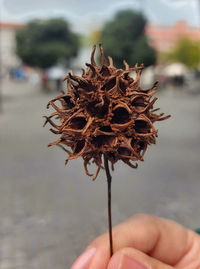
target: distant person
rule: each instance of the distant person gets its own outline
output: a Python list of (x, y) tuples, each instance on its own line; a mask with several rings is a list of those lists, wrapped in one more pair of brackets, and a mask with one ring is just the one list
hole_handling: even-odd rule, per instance
[(175, 86), (184, 86), (185, 80), (184, 81), (184, 76), (174, 76), (173, 78), (173, 82)]
[(48, 79), (47, 75), (45, 71), (42, 71), (41, 76), (41, 81), (42, 89), (46, 91), (48, 90)]
[(61, 90), (61, 79), (60, 78), (55, 80), (56, 84), (56, 90), (59, 91)]

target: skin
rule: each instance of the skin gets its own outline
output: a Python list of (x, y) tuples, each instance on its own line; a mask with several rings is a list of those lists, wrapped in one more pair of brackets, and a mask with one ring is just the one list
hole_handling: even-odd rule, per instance
[(200, 236), (191, 230), (187, 229), (176, 223), (170, 220), (164, 219), (149, 215), (138, 215), (113, 228), (114, 248), (114, 254), (110, 260), (109, 251), (108, 234), (105, 234), (97, 238), (90, 244), (89, 248), (95, 247), (96, 251), (87, 267), (80, 269), (126, 269), (125, 261), (127, 257), (138, 262), (139, 263), (144, 266), (139, 268), (156, 269), (168, 269), (172, 268), (185, 269), (200, 269)]

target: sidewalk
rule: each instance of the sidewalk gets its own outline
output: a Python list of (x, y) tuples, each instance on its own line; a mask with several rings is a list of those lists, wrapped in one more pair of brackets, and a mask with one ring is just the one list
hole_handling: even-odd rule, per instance
[[(68, 167), (64, 167), (65, 153), (58, 148), (47, 148), (46, 144), (58, 138), (48, 131), (48, 126), (42, 129), (43, 121), (42, 116), (47, 114), (46, 105), (50, 98), (58, 93), (45, 94), (28, 84), (9, 83), (4, 86), (4, 112), (0, 116), (0, 257), (0, 269), (38, 269), (42, 268), (51, 269), (64, 269), (69, 268), (74, 259), (92, 239), (107, 229), (106, 192), (105, 177), (103, 171), (94, 183), (84, 174), (82, 160), (70, 161)], [(171, 218), (191, 228), (196, 228), (200, 226), (200, 210), (199, 201), (200, 179), (200, 126), (199, 122), (200, 108), (200, 95), (189, 95), (185, 93), (170, 91), (160, 92), (157, 107), (161, 107), (161, 111), (171, 114), (172, 118), (167, 121), (157, 124), (159, 135), (157, 145), (150, 147), (145, 157), (144, 163), (139, 163), (138, 169), (134, 170), (120, 163), (116, 167), (113, 176), (113, 223), (115, 224), (137, 213), (148, 213)]]

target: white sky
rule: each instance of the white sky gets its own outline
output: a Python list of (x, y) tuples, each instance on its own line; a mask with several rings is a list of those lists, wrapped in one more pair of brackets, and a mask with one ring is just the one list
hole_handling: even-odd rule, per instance
[(93, 29), (100, 28), (106, 20), (109, 20), (119, 9), (142, 9), (150, 22), (158, 24), (172, 24), (176, 21), (185, 19), (192, 25), (200, 25), (200, 5), (198, 5), (198, 0), (96, 0), (23, 0), (0, 0), (0, 21), (13, 22), (26, 22), (34, 18), (65, 17), (71, 24), (76, 32), (86, 33)]

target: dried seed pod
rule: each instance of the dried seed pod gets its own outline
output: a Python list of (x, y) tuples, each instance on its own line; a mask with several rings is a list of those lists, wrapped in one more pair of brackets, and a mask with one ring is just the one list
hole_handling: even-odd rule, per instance
[[(156, 114), (157, 109), (152, 108), (157, 99), (150, 100), (155, 93), (158, 82), (155, 83), (152, 88), (144, 89), (140, 88), (140, 78), (144, 65), (138, 66), (137, 64), (131, 69), (125, 60), (124, 62), (125, 70), (114, 67), (112, 58), (108, 57), (109, 64), (107, 65), (102, 46), (100, 44), (101, 62), (101, 66), (97, 65), (94, 58), (96, 46), (94, 46), (91, 56), (91, 63), (86, 63), (87, 69), (83, 72), (81, 77), (74, 75), (71, 72), (63, 79), (68, 81), (68, 92), (57, 96), (48, 103), (47, 107), (52, 106), (55, 110), (46, 120), (45, 124), (49, 123), (54, 127), (50, 129), (53, 133), (61, 135), (61, 138), (47, 146), (57, 145), (67, 152), (69, 156), (66, 161), (77, 158), (81, 156), (83, 158), (85, 171), (87, 175), (92, 176), (89, 172), (87, 167), (91, 160), (98, 166), (96, 172), (93, 176), (94, 181), (102, 167), (102, 155), (105, 155), (111, 163), (113, 168), (115, 163), (120, 159), (131, 167), (136, 169), (137, 165), (130, 162), (142, 161), (148, 145), (155, 144), (157, 135), (157, 131), (154, 127), (153, 123), (157, 121), (164, 120), (171, 116), (167, 116), (163, 117), (163, 113)], [(135, 80), (128, 74), (133, 71), (137, 73)], [(54, 124), (53, 117), (60, 121), (60, 125)], [(61, 107), (58, 107), (54, 102), (60, 101)]]

